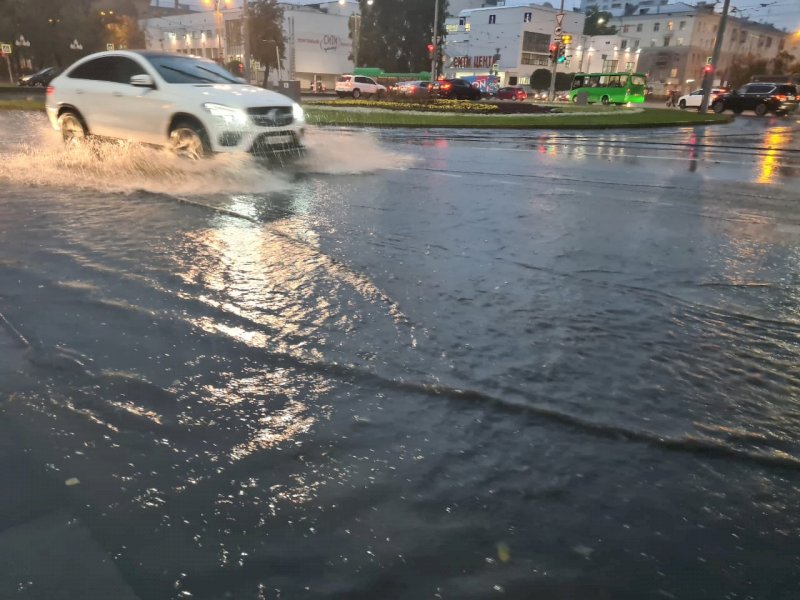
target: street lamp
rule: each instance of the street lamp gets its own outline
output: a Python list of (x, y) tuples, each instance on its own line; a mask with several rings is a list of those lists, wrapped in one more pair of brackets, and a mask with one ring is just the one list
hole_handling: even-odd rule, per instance
[(215, 28), (217, 32), (219, 60), (223, 65), (225, 61), (223, 49), (222, 34), (224, 27), (224, 19), (221, 10), (221, 5), (230, 6), (233, 0), (203, 0), (203, 3), (208, 6), (213, 6), (215, 21)]
[[(14, 42), (16, 47), (19, 49), (25, 47), (23, 48), (27, 48), (31, 45), (29, 41), (21, 34), (18, 39)], [(30, 60), (26, 57), (22, 66), (28, 67), (27, 61)], [(23, 62), (22, 54), (20, 50), (18, 62)]]

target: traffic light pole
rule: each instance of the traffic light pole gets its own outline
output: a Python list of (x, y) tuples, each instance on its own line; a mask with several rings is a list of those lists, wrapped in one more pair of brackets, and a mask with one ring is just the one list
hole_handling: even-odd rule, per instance
[[(558, 57), (560, 53), (561, 43), (560, 31), (559, 32), (559, 37), (555, 41), (556, 47), (555, 56), (551, 57), (553, 62), (552, 66), (550, 86), (549, 89), (548, 98), (551, 102), (555, 100), (555, 89), (556, 75), (558, 63)], [(556, 17), (556, 25), (555, 30), (560, 30), (563, 23), (564, 9), (564, 0), (561, 0), (559, 12)]]
[(724, 0), (723, 7), (718, 29), (714, 48), (710, 65), (711, 65), (710, 72), (704, 73), (703, 88), (703, 95), (699, 112), (703, 113), (707, 112), (713, 80), (716, 74), (728, 15), (730, 0)]
[(438, 77), (437, 76), (438, 57), (439, 51), (439, 30), (438, 26), (439, 14), (439, 0), (435, 0), (435, 7), (433, 27), (433, 37), (432, 41), (433, 45), (433, 53), (431, 65), (431, 82), (436, 81)]

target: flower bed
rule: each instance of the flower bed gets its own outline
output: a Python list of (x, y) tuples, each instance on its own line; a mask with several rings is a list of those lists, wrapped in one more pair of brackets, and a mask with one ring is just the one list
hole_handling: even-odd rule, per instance
[(441, 112), (457, 113), (486, 114), (497, 113), (499, 108), (495, 105), (463, 100), (427, 99), (392, 99), (380, 100), (370, 99), (366, 100), (345, 98), (335, 100), (317, 101), (308, 104), (321, 106), (344, 107), (357, 107), (371, 109), (382, 109), (400, 111)]

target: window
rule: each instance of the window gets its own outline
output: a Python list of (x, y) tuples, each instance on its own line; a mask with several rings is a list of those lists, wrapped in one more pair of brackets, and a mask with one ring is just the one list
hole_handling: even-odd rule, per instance
[[(227, 71), (213, 62), (199, 59), (166, 55), (150, 55), (145, 58), (153, 65), (164, 80), (169, 83), (182, 84), (215, 83), (237, 83), (235, 77)], [(214, 57), (219, 56), (215, 47), (212, 51)]]
[(549, 52), (550, 36), (549, 34), (530, 32), (523, 32), (523, 43), (522, 48), (523, 52), (530, 52), (546, 54)]
[(496, 22), (496, 16), (495, 14), (491, 14), (490, 16), (489, 14), (489, 19), (488, 23), (491, 24), (495, 24)]
[(678, 37), (676, 41), (678, 47), (679, 46), (683, 46), (684, 44), (684, 38), (682, 37)]
[(618, 61), (616, 60), (605, 59), (603, 62), (603, 72), (612, 72), (616, 71)]
[(773, 38), (769, 37), (766, 37), (765, 46), (766, 48), (770, 48), (772, 46)]
[(674, 29), (674, 22), (672, 21), (668, 21), (667, 24), (667, 31), (673, 31)]
[(653, 30), (654, 32), (658, 32), (660, 29), (660, 22), (657, 22), (653, 24)]
[(664, 36), (663, 41), (663, 47), (667, 47), (670, 45), (671, 37), (672, 36)]
[(525, 12), (524, 15), (523, 21), (527, 23), (532, 21), (532, 13), (530, 12)]
[(620, 46), (621, 50), (625, 50), (627, 48), (628, 40), (622, 40)]
[(624, 25), (623, 28), (623, 33), (629, 33), (630, 27), (630, 25)]
[(679, 26), (679, 30), (684, 30), (686, 25), (686, 21), (680, 21)]
[(106, 56), (88, 62), (81, 65), (68, 74), (70, 78), (104, 81), (119, 83), (129, 84), (130, 78), (134, 75), (145, 74), (145, 70), (135, 61), (126, 57)]
[(743, 30), (740, 33), (740, 43), (745, 43), (747, 40), (747, 31)]
[(672, 78), (676, 78), (678, 74), (678, 69), (676, 68), (672, 68), (670, 72), (670, 77)]
[(656, 45), (656, 40), (655, 38), (651, 38), (650, 45), (650, 47), (655, 47)]
[(463, 26), (462, 27), (466, 24), (466, 17), (459, 17), (459, 26)]
[(643, 30), (643, 24), (639, 23), (641, 24), (637, 24), (636, 29), (637, 32), (642, 32)]
[(633, 48), (634, 50), (638, 49), (640, 44), (640, 40), (636, 39), (634, 42)]

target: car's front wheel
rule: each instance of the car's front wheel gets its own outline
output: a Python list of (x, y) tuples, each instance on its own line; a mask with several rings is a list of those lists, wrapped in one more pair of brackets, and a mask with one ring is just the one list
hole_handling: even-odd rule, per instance
[(196, 123), (189, 121), (179, 121), (171, 128), (169, 136), (169, 143), (170, 147), (179, 157), (188, 158), (192, 160), (198, 160), (210, 154), (210, 146), (207, 134), (202, 126)]
[(766, 104), (762, 103), (760, 104), (759, 104), (755, 107), (754, 111), (757, 116), (764, 116), (768, 112), (768, 108)]
[(714, 102), (712, 105), (712, 109), (714, 113), (719, 114), (721, 114), (725, 109), (724, 103), (722, 102)]
[(355, 89), (352, 91), (352, 95), (354, 99), (359, 99), (361, 96), (361, 92), (359, 89)]
[(687, 105), (685, 100), (680, 100), (678, 105), (680, 109), (685, 110)]
[(68, 146), (76, 146), (82, 143), (88, 135), (88, 133), (77, 113), (69, 110), (63, 112), (58, 118), (58, 123), (64, 143)]

